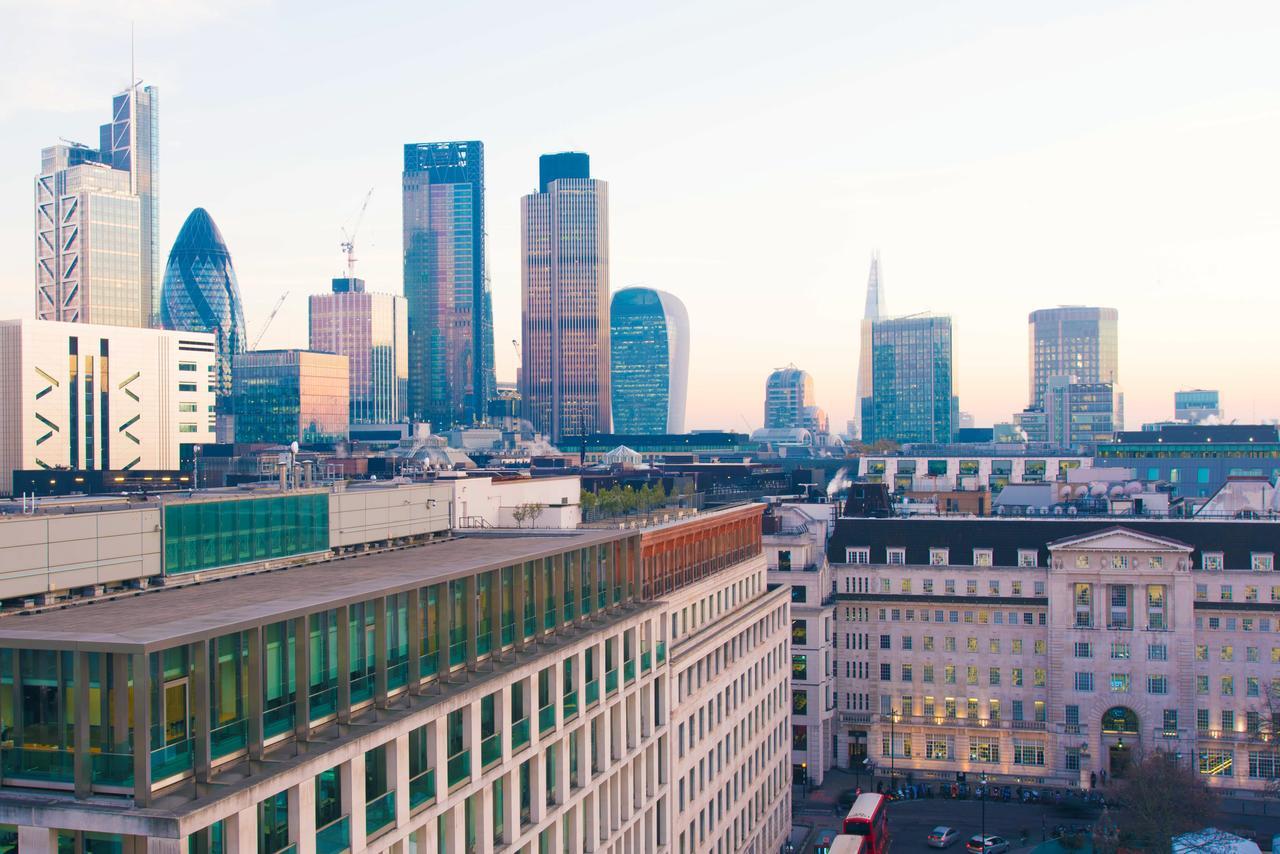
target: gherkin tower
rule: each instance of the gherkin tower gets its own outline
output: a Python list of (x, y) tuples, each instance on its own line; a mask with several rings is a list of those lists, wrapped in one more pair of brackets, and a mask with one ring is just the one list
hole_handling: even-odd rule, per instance
[(187, 218), (171, 250), (165, 271), (161, 296), (160, 317), (162, 326), (167, 329), (215, 333), (217, 350), (215, 387), (220, 415), (230, 413), (232, 356), (245, 351), (245, 324), (240, 294), (231, 258), (219, 229), (204, 208), (196, 208)]

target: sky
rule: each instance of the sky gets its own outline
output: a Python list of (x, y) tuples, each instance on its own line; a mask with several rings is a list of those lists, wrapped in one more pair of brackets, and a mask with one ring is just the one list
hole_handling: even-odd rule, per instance
[(252, 341), (281, 295), (288, 293), (261, 346), (306, 346), (306, 299), (344, 269), (339, 244), (371, 187), (372, 197), (357, 236), (358, 273), (373, 291), (402, 292), (400, 173), (404, 143), (479, 138), (486, 147), (488, 236), (498, 380), (514, 380), (520, 316), (519, 197), (536, 189), (538, 154), (564, 150), (588, 151), (594, 176), (609, 181), (611, 288), (645, 284), (674, 293), (689, 307), (693, 339), (687, 428), (761, 427), (765, 378), (790, 362), (813, 374), (817, 400), (839, 429), (853, 416), (859, 326), (870, 256), (878, 249), (889, 313), (938, 312), (954, 316), (956, 393), (980, 425), (1005, 420), (1027, 403), (1027, 314), (1062, 303), (1114, 306), (1120, 315), (1120, 377), (1129, 428), (1171, 417), (1177, 388), (1219, 388), (1228, 419), (1280, 418), (1280, 388), (1271, 365), (1280, 297), (1280, 5), (1273, 2), (754, 2), (329, 2), (0, 0), (0, 317), (31, 316), (34, 300), (32, 187), (41, 149), (62, 137), (95, 143), (113, 93), (127, 86), (133, 21), (137, 76), (159, 88), (161, 262), (189, 211), (203, 205), (217, 222), (233, 255)]

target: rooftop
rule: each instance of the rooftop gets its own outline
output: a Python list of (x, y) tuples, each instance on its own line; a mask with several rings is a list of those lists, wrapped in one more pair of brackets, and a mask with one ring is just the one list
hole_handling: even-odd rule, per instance
[(158, 588), (129, 597), (71, 605), (62, 609), (0, 618), (0, 646), (8, 646), (128, 652), (153, 651), (395, 593), (506, 566), (536, 556), (548, 555), (616, 540), (621, 535), (616, 531), (582, 530), (569, 533), (519, 536), (499, 535), (471, 535), (433, 544), (193, 584), (179, 588)]

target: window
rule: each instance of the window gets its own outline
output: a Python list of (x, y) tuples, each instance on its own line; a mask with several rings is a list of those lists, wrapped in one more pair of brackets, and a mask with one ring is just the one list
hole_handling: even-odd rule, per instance
[(1018, 567), (1029, 568), (1038, 567), (1038, 551), (1033, 549), (1018, 549)]
[(1031, 742), (1014, 739), (1014, 764), (1044, 766), (1044, 744), (1040, 742)]
[(929, 595), (933, 595), (933, 579), (924, 579), (922, 583), (923, 589), (924, 594)]
[(995, 739), (971, 738), (970, 745), (969, 761), (976, 762), (998, 764), (1000, 760), (999, 740)]
[(1118, 629), (1128, 628), (1130, 624), (1129, 614), (1130, 592), (1130, 586), (1122, 584), (1109, 585), (1109, 628)]
[(901, 648), (904, 650), (909, 651), (913, 649), (913, 639), (911, 635), (906, 635), (901, 638)]
[(198, 407), (196, 403), (190, 402), (180, 402), (178, 406), (178, 411), (186, 413), (194, 413), (198, 411)]
[(1126, 660), (1131, 657), (1130, 646), (1128, 642), (1112, 642), (1110, 649), (1110, 656), (1112, 660)]
[(879, 637), (879, 648), (883, 650), (891, 650), (891, 636), (887, 634), (881, 634)]
[(1167, 661), (1167, 646), (1164, 644), (1150, 644), (1148, 647), (1148, 655), (1147, 657), (1149, 661)]
[(1075, 562), (1076, 568), (1081, 569), (1088, 569), (1090, 565), (1090, 557), (1086, 554), (1077, 554)]
[(944, 583), (944, 590), (947, 595), (954, 595), (956, 592), (956, 583), (954, 579), (946, 579)]
[(1033, 671), (1033, 687), (1044, 687), (1046, 684), (1046, 670), (1043, 668), (1035, 668)]
[(1076, 583), (1074, 587), (1075, 627), (1092, 627), (1092, 585), (1087, 583)]
[(1109, 682), (1111, 692), (1116, 693), (1127, 693), (1130, 689), (1130, 678), (1128, 674), (1120, 673), (1111, 673)]
[[(1012, 650), (1013, 654), (1022, 654), (1023, 650), (1023, 640), (1020, 638), (1014, 638), (1012, 641)], [(1011, 624), (1014, 622), (1012, 619)]]
[(793, 619), (791, 624), (792, 638), (793, 645), (807, 646), (807, 620), (799, 619), (800, 620)]
[(944, 650), (948, 652), (956, 652), (956, 641), (954, 636), (946, 636), (944, 639)]
[(1000, 582), (997, 580), (989, 580), (988, 585), (988, 594), (994, 596), (1000, 596)]
[(1198, 695), (1208, 695), (1209, 691), (1209, 676), (1201, 674), (1196, 676), (1196, 691)]
[(891, 663), (880, 663), (880, 681), (887, 681), (891, 680)]
[(992, 567), (993, 553), (992, 549), (986, 548), (984, 549), (973, 549), (973, 565), (979, 567)]
[(1268, 751), (1249, 751), (1249, 777), (1253, 779), (1274, 780), (1280, 779), (1280, 750), (1272, 750)]
[(1168, 681), (1166, 676), (1162, 675), (1147, 675), (1147, 693), (1155, 695), (1164, 695), (1168, 693)]
[(1046, 590), (1046, 583), (1043, 581), (1034, 581), (1034, 596), (1041, 597), (1045, 596)]
[(1225, 675), (1221, 677), (1220, 683), (1221, 695), (1224, 696), (1234, 696), (1234, 678), (1230, 675)]
[(1018, 596), (1022, 595), (1022, 582), (1018, 580), (1011, 581), (1012, 591), (1012, 595)]
[(989, 686), (1000, 686), (1000, 669), (997, 667), (991, 667), (989, 670)]
[(846, 563), (862, 565), (869, 564), (870, 552), (869, 548), (863, 547), (852, 547), (846, 549)]
[(1160, 570), (1163, 569), (1163, 556), (1157, 556), (1150, 556), (1148, 560), (1149, 568), (1156, 570)]
[(1209, 709), (1197, 709), (1196, 714), (1196, 726), (1198, 731), (1205, 732), (1209, 730)]
[(931, 684), (934, 682), (934, 665), (930, 664), (925, 664), (923, 667), (923, 682)]
[(954, 736), (926, 736), (926, 759), (941, 760), (946, 760), (951, 759), (954, 752)]
[(1258, 587), (1255, 585), (1249, 585), (1245, 587), (1245, 594), (1244, 601), (1249, 602), (1255, 602), (1259, 601), (1258, 592)]
[(1202, 554), (1201, 563), (1201, 569), (1208, 571), (1221, 571), (1223, 568), (1223, 552), (1206, 552)]
[(955, 665), (949, 664), (944, 665), (944, 680), (945, 684), (956, 684), (956, 670)]
[(1021, 687), (1023, 684), (1023, 669), (1015, 667), (1011, 669), (1011, 685), (1015, 687)]
[(1223, 710), (1221, 714), (1221, 729), (1226, 732), (1233, 732), (1235, 729), (1235, 714), (1233, 710)]
[(179, 433), (193, 433), (197, 432), (197, 425), (194, 423), (184, 422), (179, 424)]
[(968, 665), (966, 668), (966, 685), (976, 686), (978, 683), (978, 667), (975, 665)]
[(1231, 585), (1220, 585), (1220, 601), (1228, 602), (1233, 600), (1233, 593)]
[(1124, 570), (1128, 569), (1130, 565), (1130, 561), (1128, 555), (1113, 555), (1111, 559), (1111, 568), (1117, 570)]
[(179, 392), (197, 392), (197, 383), (186, 382), (179, 382), (178, 386)]
[(1212, 776), (1233, 776), (1232, 766), (1234, 755), (1231, 749), (1201, 750), (1198, 755), (1198, 769), (1201, 774)]
[(1074, 645), (1074, 657), (1087, 659), (1092, 657), (1092, 645), (1088, 642), (1076, 642)]
[(906, 682), (913, 682), (913, 666), (910, 664), (901, 664), (901, 681)]
[(1255, 571), (1272, 571), (1273, 567), (1274, 557), (1273, 553), (1251, 553), (1251, 568)]
[(910, 594), (912, 591), (912, 582), (910, 578), (902, 578), (900, 584), (900, 592), (904, 594)]
[(976, 637), (968, 637), (966, 641), (966, 651), (970, 653), (974, 653), (978, 652), (978, 641)]
[(1047, 651), (1047, 641), (1043, 639), (1037, 639), (1033, 641), (1033, 650), (1036, 655), (1045, 655)]
[(993, 637), (989, 639), (989, 654), (999, 654), (1001, 650), (1001, 645), (999, 637)]
[(930, 548), (929, 553), (929, 562), (931, 566), (946, 566), (949, 562), (949, 550), (945, 548)]
[(1094, 690), (1093, 674), (1090, 672), (1076, 672), (1074, 676), (1074, 686), (1076, 691), (1086, 692), (1090, 692)]
[(931, 635), (925, 635), (923, 638), (923, 649), (926, 651), (934, 651), (934, 637)]
[(887, 551), (887, 563), (891, 565), (905, 565), (905, 548), (889, 548)]
[(1147, 614), (1148, 630), (1162, 630), (1166, 629), (1165, 618), (1165, 600), (1166, 594), (1165, 585), (1159, 584), (1149, 584), (1147, 588)]
[(1220, 661), (1225, 662), (1230, 662), (1234, 660), (1234, 646), (1229, 644), (1224, 644), (1220, 649)]
[(180, 361), (178, 367), (181, 372), (193, 372), (197, 371), (197, 367), (196, 363), (192, 362)]
[(800, 680), (807, 680), (807, 655), (801, 654), (792, 654), (792, 669), (793, 679)]
[(1208, 648), (1207, 644), (1197, 644), (1195, 647), (1195, 659), (1201, 661), (1208, 661)]

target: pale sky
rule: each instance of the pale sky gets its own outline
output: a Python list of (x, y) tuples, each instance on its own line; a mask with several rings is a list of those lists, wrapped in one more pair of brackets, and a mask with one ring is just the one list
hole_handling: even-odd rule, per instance
[(41, 148), (63, 137), (94, 143), (114, 93), (128, 83), (129, 20), (136, 20), (138, 77), (160, 88), (162, 264), (185, 216), (197, 205), (209, 209), (233, 253), (252, 339), (281, 293), (290, 291), (262, 346), (306, 346), (306, 298), (341, 271), (340, 234), (371, 186), (374, 194), (357, 240), (358, 272), (373, 290), (402, 292), (400, 170), (404, 142), (480, 138), (486, 146), (488, 223), (498, 380), (514, 380), (519, 318), (519, 197), (535, 189), (539, 153), (582, 149), (610, 188), (611, 287), (647, 284), (677, 294), (689, 308), (693, 337), (688, 427), (760, 427), (765, 377), (790, 362), (814, 375), (818, 402), (840, 428), (853, 413), (859, 320), (870, 254), (879, 249), (889, 312), (935, 311), (955, 318), (957, 393), (981, 425), (1004, 419), (1027, 403), (1027, 312), (1063, 303), (1110, 305), (1120, 311), (1120, 375), (1130, 428), (1170, 416), (1176, 388), (1220, 388), (1228, 418), (1280, 417), (1280, 390), (1273, 363), (1280, 294), (1280, 3), (1186, 3), (584, 2), (82, 2), (0, 0), (0, 317), (30, 316), (34, 300), (32, 186)]

